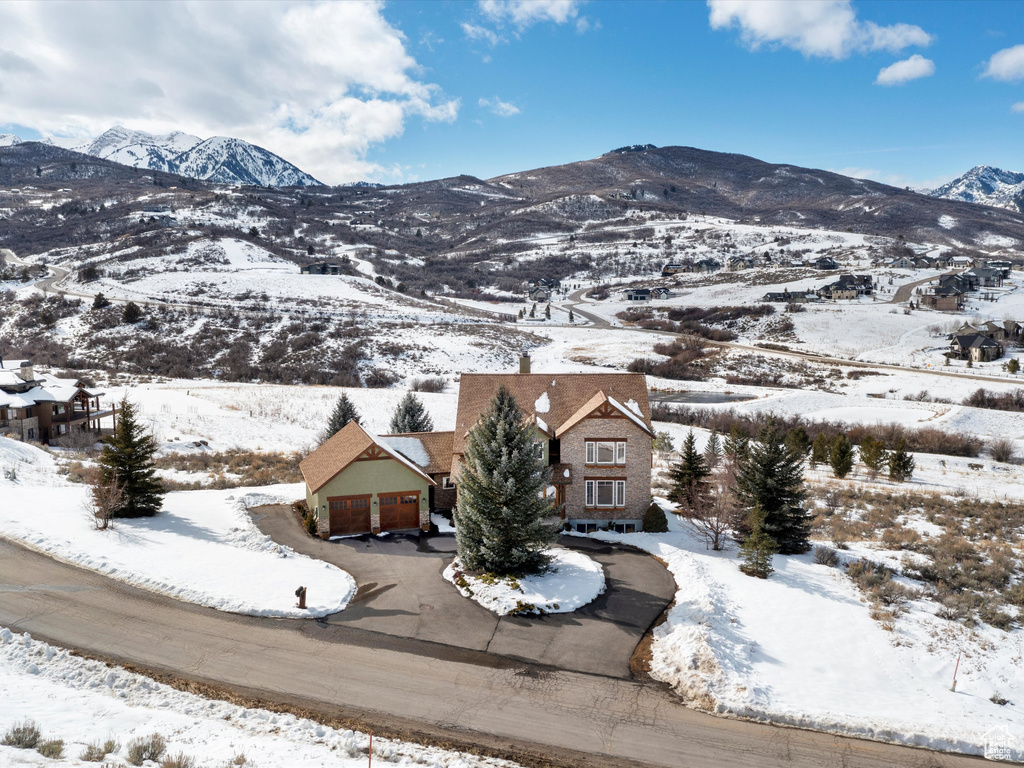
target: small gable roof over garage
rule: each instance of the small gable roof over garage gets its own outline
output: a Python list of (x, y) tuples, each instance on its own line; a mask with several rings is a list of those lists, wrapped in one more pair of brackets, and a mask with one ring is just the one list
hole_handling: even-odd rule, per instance
[(386, 456), (398, 462), (433, 485), (437, 485), (421, 468), (390, 446), (383, 440), (364, 428), (355, 421), (351, 421), (343, 428), (303, 460), (300, 464), (300, 470), (307, 485), (314, 494), (354, 462), (361, 459), (378, 459)]

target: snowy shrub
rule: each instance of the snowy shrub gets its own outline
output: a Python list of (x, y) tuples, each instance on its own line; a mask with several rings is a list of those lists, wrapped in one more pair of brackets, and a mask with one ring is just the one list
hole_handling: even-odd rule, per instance
[(839, 558), (835, 550), (828, 547), (819, 545), (814, 547), (813, 553), (815, 562), (818, 564), (830, 567), (837, 567), (839, 563)]
[(64, 751), (64, 741), (59, 739), (49, 740), (40, 743), (36, 748), (38, 753), (43, 756), (52, 759), (62, 759)]
[(446, 378), (439, 376), (434, 377), (416, 378), (411, 383), (411, 390), (416, 392), (439, 393), (443, 392), (447, 384)]
[(989, 447), (991, 458), (995, 461), (1005, 463), (1011, 463), (1015, 457), (1016, 449), (1014, 442), (1008, 439), (996, 439), (989, 443)]
[(40, 744), (41, 734), (39, 727), (31, 720), (26, 720), (21, 723), (13, 725), (9, 729), (0, 740), (1, 745), (24, 749), (34, 749)]
[(652, 503), (645, 514), (642, 523), (642, 531), (650, 533), (663, 533), (668, 532), (668, 528), (667, 519), (664, 510), (657, 504)]
[(134, 739), (127, 744), (127, 761), (133, 765), (140, 766), (147, 760), (155, 762), (161, 759), (166, 749), (166, 740), (159, 734), (153, 734), (148, 737)]
[(101, 762), (107, 755), (118, 751), (120, 747), (117, 741), (108, 738), (105, 742), (101, 743), (97, 741), (87, 745), (79, 757), (80, 760), (87, 762)]
[(196, 764), (195, 759), (182, 753), (179, 753), (173, 756), (169, 755), (163, 758), (159, 764), (160, 768), (196, 768)]

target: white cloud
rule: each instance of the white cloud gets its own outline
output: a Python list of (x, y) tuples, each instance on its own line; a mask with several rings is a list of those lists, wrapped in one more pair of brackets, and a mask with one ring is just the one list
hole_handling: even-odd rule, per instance
[(365, 160), (370, 148), (400, 135), (412, 116), (431, 121), (453, 121), (460, 102), (444, 97), (438, 86), (423, 81), (403, 35), (383, 18), (379, 1), (342, 3), (259, 2), (240, 7), (229, 3), (0, 3), (0, 75), (4, 121), (31, 126), (48, 136), (94, 136), (116, 123), (151, 132), (182, 130), (202, 136), (231, 135), (265, 146), (329, 183), (392, 173)]
[(1011, 81), (1024, 79), (1024, 44), (1007, 48), (999, 51), (990, 58), (983, 76), (1003, 81)]
[(478, 104), (482, 107), (486, 108), (496, 115), (503, 117), (509, 117), (515, 115), (520, 114), (521, 110), (515, 105), (509, 102), (503, 101), (496, 96), (493, 98), (480, 98)]
[(754, 50), (764, 46), (784, 46), (810, 56), (840, 59), (854, 53), (882, 50), (897, 52), (911, 46), (927, 46), (933, 38), (918, 26), (900, 23), (888, 26), (859, 21), (849, 0), (708, 0), (711, 27), (715, 29), (739, 28), (743, 42)]
[(880, 70), (875, 83), (883, 86), (900, 85), (918, 79), (931, 76), (936, 71), (934, 62), (915, 53), (907, 59), (895, 63)]
[(476, 41), (484, 41), (494, 46), (508, 41), (491, 29), (475, 24), (465, 22), (461, 24), (462, 30), (468, 39)]
[(1024, 113), (1024, 101), (1015, 103), (1011, 107), (1011, 111), (1018, 113)]
[(492, 21), (502, 23), (511, 23), (522, 29), (535, 23), (549, 21), (558, 24), (563, 24), (579, 15), (580, 0), (480, 0), (479, 5), (481, 12)]

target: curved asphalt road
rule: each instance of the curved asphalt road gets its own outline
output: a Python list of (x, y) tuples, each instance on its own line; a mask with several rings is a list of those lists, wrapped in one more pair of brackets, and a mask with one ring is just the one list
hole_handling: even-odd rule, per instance
[(981, 765), (980, 760), (708, 716), (683, 707), (670, 692), (657, 685), (561, 670), (438, 646), (411, 641), (310, 620), (268, 620), (221, 613), (132, 588), (99, 575), (58, 562), (0, 539), (0, 625), (109, 659), (212, 684), (267, 701), (306, 707), (334, 717), (354, 717), (362, 727), (427, 739), (449, 740), (527, 756), (536, 764), (597, 767), (654, 765), (675, 768), (774, 766), (873, 768)]

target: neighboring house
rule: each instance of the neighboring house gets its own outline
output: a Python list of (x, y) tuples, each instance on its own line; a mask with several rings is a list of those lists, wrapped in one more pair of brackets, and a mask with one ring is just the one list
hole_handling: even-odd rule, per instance
[(534, 286), (546, 288), (550, 291), (554, 292), (561, 289), (561, 281), (554, 278), (538, 278), (531, 284)]
[(763, 295), (762, 301), (772, 303), (807, 303), (815, 297), (815, 294), (809, 294), (805, 291), (799, 291), (791, 293), (786, 289), (782, 292), (769, 292)]
[(971, 268), (975, 264), (974, 259), (964, 256), (951, 256), (949, 259), (949, 266), (953, 268)]
[(949, 295), (927, 294), (920, 297), (918, 304), (939, 311), (948, 311), (953, 312), (962, 310), (965, 304), (965, 298), (963, 294), (960, 293)]
[(1019, 340), (1024, 332), (1024, 326), (1013, 320), (1005, 320), (1003, 326), (1007, 335), (1006, 338), (1014, 341)]
[(160, 227), (169, 228), (177, 227), (179, 223), (178, 219), (173, 215), (162, 214), (151, 217), (151, 221)]
[(673, 298), (677, 295), (668, 288), (662, 287), (657, 287), (651, 290), (652, 299), (668, 299)]
[[(386, 531), (429, 530), (429, 511), (430, 489), (438, 484), (429, 474), (429, 453), (423, 466), (405, 455), (385, 438), (379, 437), (352, 421), (304, 459), (299, 466), (306, 484), (306, 501), (309, 509), (317, 515), (317, 532), (322, 538)], [(404, 446), (420, 460), (425, 458), (406, 442)]]
[(733, 257), (728, 260), (728, 271), (739, 271), (752, 268), (755, 265), (751, 259), (744, 257)]
[(643, 374), (566, 374), (530, 373), (529, 358), (522, 358), (520, 374), (485, 374), (465, 373), (461, 376), (451, 474), (456, 483), (469, 431), (488, 408), (499, 387), (505, 386), (537, 427), (536, 440), (538, 454), (551, 469), (556, 504), (562, 504), (561, 518), (576, 530), (585, 532), (610, 525), (618, 531), (638, 531), (651, 500), (652, 432), (646, 379)]
[(47, 444), (74, 431), (92, 432), (97, 435), (101, 433), (104, 420), (109, 418), (111, 427), (116, 426), (116, 407), (102, 407), (99, 399), (104, 393), (87, 391), (80, 380), (56, 378), (49, 374), (36, 374), (31, 363), (25, 360), (4, 361), (0, 358), (0, 434), (11, 433), (23, 440)]
[(305, 265), (300, 268), (300, 273), (305, 274), (328, 275), (342, 275), (346, 273), (346, 265), (334, 263), (313, 263)]
[(909, 256), (901, 256), (889, 262), (891, 267), (899, 269), (907, 269), (909, 270), (917, 268), (917, 260)]
[(823, 298), (835, 300), (846, 300), (855, 299), (862, 295), (870, 295), (872, 291), (872, 278), (868, 275), (860, 275), (844, 274), (836, 281), (818, 289), (817, 294)]
[(677, 274), (687, 271), (685, 266), (680, 263), (669, 263), (664, 265), (662, 272), (663, 277), (671, 276)]
[(551, 487), (563, 521), (580, 532), (609, 526), (621, 532), (639, 531), (651, 500), (652, 436), (646, 377), (642, 374), (531, 374), (529, 357), (522, 358), (519, 374), (462, 374), (455, 431), (377, 436), (352, 421), (299, 464), (306, 483), (307, 506), (317, 514), (319, 535), (324, 537), (393, 531), (428, 530), (430, 510), (455, 508), (458, 478), (470, 430), (487, 411), (500, 386), (507, 387), (534, 428), (534, 447), (538, 458), (551, 469)]
[(551, 292), (548, 288), (541, 286), (534, 286), (529, 289), (527, 294), (529, 299), (534, 302), (546, 302), (550, 300), (551, 296)]
[(625, 292), (625, 297), (627, 301), (634, 302), (646, 302), (652, 300), (652, 293), (651, 289), (642, 288), (640, 289), (630, 289)]
[(1003, 282), (1003, 274), (1002, 270), (985, 267), (974, 267), (964, 274), (974, 278), (978, 287), (1000, 287)]
[(995, 269), (1000, 271), (1004, 280), (1010, 278), (1013, 266), (1011, 262), (1006, 260), (994, 260), (986, 262), (985, 266), (991, 269)]
[(981, 334), (954, 335), (950, 345), (950, 350), (946, 355), (959, 359), (969, 359), (974, 362), (987, 362), (1000, 358), (1002, 354), (1002, 346), (992, 339)]
[(824, 271), (835, 270), (839, 269), (839, 265), (832, 257), (823, 256), (814, 261), (813, 264), (814, 268)]
[(721, 268), (721, 263), (714, 259), (705, 259), (696, 262), (693, 266), (693, 271), (700, 273), (708, 273), (716, 271)]

